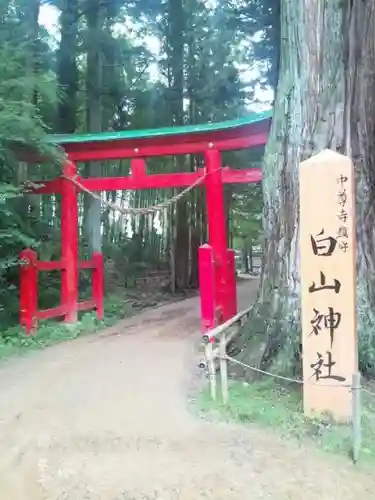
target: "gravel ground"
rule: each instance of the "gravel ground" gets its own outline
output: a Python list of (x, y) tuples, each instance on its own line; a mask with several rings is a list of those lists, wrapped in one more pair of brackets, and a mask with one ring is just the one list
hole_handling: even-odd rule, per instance
[[(270, 499), (279, 500), (364, 500), (374, 498), (375, 475), (355, 468), (348, 460), (323, 455), (313, 450), (281, 439), (276, 432), (232, 424), (207, 422), (192, 415), (187, 408), (187, 398), (197, 360), (196, 346), (199, 335), (199, 301), (194, 298), (143, 313), (98, 335), (76, 340), (3, 364), (0, 371), (0, 500), (7, 500), (152, 500), (196, 500), (201, 499), (224, 500)], [(247, 305), (255, 296), (257, 280), (248, 280), (240, 286), (240, 302)]]

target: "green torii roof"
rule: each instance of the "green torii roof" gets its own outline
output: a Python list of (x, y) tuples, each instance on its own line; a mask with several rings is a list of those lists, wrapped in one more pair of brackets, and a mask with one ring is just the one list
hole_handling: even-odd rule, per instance
[(267, 120), (272, 118), (273, 110), (267, 110), (262, 112), (249, 114), (245, 117), (227, 121), (197, 125), (175, 126), (162, 128), (148, 129), (142, 129), (83, 134), (56, 134), (48, 135), (48, 143), (53, 144), (67, 144), (105, 141), (126, 140), (177, 135), (197, 134), (209, 132), (222, 131), (250, 125)]

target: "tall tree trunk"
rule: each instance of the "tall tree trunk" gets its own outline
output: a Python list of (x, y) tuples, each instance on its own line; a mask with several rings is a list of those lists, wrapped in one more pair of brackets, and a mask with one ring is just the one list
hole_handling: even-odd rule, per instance
[(77, 52), (78, 22), (79, 13), (78, 10), (78, 0), (63, 0), (61, 6), (61, 13), (60, 17), (61, 29), (61, 38), (57, 58), (57, 79), (62, 91), (62, 95), (58, 107), (58, 131), (62, 133), (72, 133), (76, 130), (77, 98), (78, 85)]
[(170, 262), (170, 288), (173, 295), (176, 291), (176, 211), (174, 207), (171, 207), (168, 212), (170, 221), (168, 227), (169, 252)]
[[(40, 33), (39, 19), (40, 7), (40, 0), (29, 0), (21, 5), (22, 26), (24, 30), (27, 43), (26, 64), (25, 71), (31, 82), (35, 82), (35, 78), (40, 66)], [(28, 220), (29, 224), (33, 223), (30, 216), (38, 217), (40, 213), (40, 201), (39, 196), (29, 194), (25, 194), (19, 199), (18, 208), (19, 214)], [(29, 176), (27, 163), (23, 162), (19, 162), (17, 175), (19, 184), (25, 183)], [(37, 91), (34, 85), (30, 85), (27, 97), (30, 103), (37, 105), (38, 98)]]
[[(171, 120), (173, 125), (181, 125), (184, 121), (183, 99), (184, 93), (184, 18), (185, 13), (182, 0), (169, 0), (168, 7), (168, 43), (170, 50), (171, 86), (170, 91)], [(177, 289), (183, 289), (188, 286), (189, 276), (189, 213), (188, 204), (186, 199), (182, 199), (176, 204), (175, 245), (175, 283)], [(178, 156), (176, 161), (177, 171), (183, 171), (186, 169), (186, 157)]]
[[(186, 0), (184, 4), (185, 10), (190, 13), (187, 17), (188, 22), (185, 27), (185, 37), (187, 49), (186, 77), (187, 83), (186, 96), (189, 102), (188, 115), (188, 120), (190, 124), (196, 124), (199, 120), (197, 113), (197, 102), (196, 89), (198, 85), (198, 77), (199, 69), (196, 58), (197, 54), (197, 43), (195, 17), (194, 13), (198, 13), (200, 6), (196, 0)], [(205, 209), (204, 200), (202, 204), (202, 190), (198, 188), (191, 193), (190, 200), (190, 267), (189, 286), (196, 289), (199, 285), (198, 250), (202, 240), (202, 213)], [(204, 166), (202, 159), (195, 156), (190, 156), (190, 171), (193, 172), (199, 168)]]
[(247, 243), (247, 251), (248, 269), (247, 273), (253, 274), (253, 242), (251, 239), (250, 242)]
[[(260, 293), (249, 322), (238, 341), (237, 347), (241, 349), (240, 357), (256, 362), (263, 368), (271, 368), (275, 371), (294, 372), (296, 368), (295, 353), (299, 346), (301, 336), (300, 317), (300, 279), (298, 246), (299, 226), (299, 196), (298, 175), (300, 162), (326, 148), (350, 155), (355, 162), (357, 175), (358, 307), (358, 322), (360, 342), (374, 345), (374, 325), (375, 258), (373, 222), (375, 214), (375, 81), (373, 69), (375, 65), (375, 2), (371, 0), (354, 0), (347, 2), (339, 0), (285, 0), (281, 2), (281, 50), (280, 73), (272, 128), (264, 159), (263, 176), (265, 251)], [(369, 349), (363, 349), (360, 358), (361, 367), (375, 366), (368, 357)]]
[(244, 272), (247, 274), (250, 274), (252, 266), (251, 267), (249, 263), (252, 261), (249, 259), (248, 244), (247, 240), (244, 238), (243, 238), (242, 255), (243, 264), (244, 268)]
[[(21, 24), (27, 44), (25, 57), (26, 65), (25, 71), (27, 75), (29, 75), (32, 82), (35, 82), (35, 75), (39, 72), (40, 66), (40, 35), (39, 16), (41, 3), (40, 0), (25, 0), (18, 5)], [(30, 102), (37, 106), (37, 90), (32, 84), (30, 87)]]
[[(93, 0), (87, 4), (86, 14), (88, 38), (87, 59), (87, 78), (86, 82), (87, 94), (87, 128), (90, 133), (101, 132), (102, 128), (102, 56), (101, 58), (102, 36), (101, 32), (103, 21), (103, 13), (100, 0)], [(87, 195), (86, 206), (85, 228), (91, 252), (101, 251), (101, 202)], [(93, 161), (88, 166), (86, 170), (90, 176), (100, 177), (101, 173), (101, 162)]]
[[(32, 27), (32, 44), (33, 50), (32, 59), (33, 69), (33, 73), (36, 77), (40, 72), (41, 63), (40, 46), (40, 37), (39, 32), (40, 28), (39, 23), (39, 19), (41, 3), (40, 0), (34, 0), (30, 2), (30, 11)], [(33, 92), (32, 101), (36, 107), (38, 103), (38, 90), (35, 88)]]

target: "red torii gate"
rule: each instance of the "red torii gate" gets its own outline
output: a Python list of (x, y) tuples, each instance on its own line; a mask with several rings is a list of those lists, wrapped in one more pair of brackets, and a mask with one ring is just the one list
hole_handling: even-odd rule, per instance
[[(247, 169), (235, 170), (221, 165), (221, 151), (237, 150), (264, 145), (267, 141), (272, 112), (268, 111), (237, 120), (205, 125), (78, 135), (64, 135), (50, 136), (49, 141), (65, 150), (67, 158), (59, 178), (49, 181), (38, 181), (32, 191), (39, 194), (52, 194), (57, 193), (61, 195), (61, 260), (52, 262), (39, 262), (35, 251), (28, 249), (21, 253), (20, 322), (28, 334), (35, 329), (38, 319), (62, 317), (68, 322), (76, 322), (78, 311), (96, 308), (98, 319), (104, 316), (103, 300), (104, 296), (103, 257), (101, 253), (95, 253), (90, 261), (78, 262), (78, 213), (77, 196), (80, 186), (91, 191), (125, 190), (186, 187), (202, 179), (202, 185), (206, 188), (209, 244), (199, 248), (199, 266), (202, 325), (203, 332), (228, 319), (236, 313), (235, 270), (233, 250), (227, 250), (227, 239), (224, 207), (223, 184), (260, 182), (262, 175), (260, 169)], [(194, 172), (159, 174), (147, 174), (146, 159), (150, 157), (189, 154), (204, 154), (205, 167)], [(131, 173), (127, 176), (104, 178), (83, 178), (78, 175), (75, 162), (131, 158)], [(37, 274), (43, 270), (61, 270), (61, 304), (54, 308), (42, 311), (38, 310)], [(80, 268), (93, 269), (93, 298), (83, 302), (78, 301), (78, 273)]]

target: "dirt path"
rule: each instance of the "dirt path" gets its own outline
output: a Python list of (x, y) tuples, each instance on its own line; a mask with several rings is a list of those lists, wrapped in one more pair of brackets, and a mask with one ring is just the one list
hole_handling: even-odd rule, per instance
[[(0, 500), (152, 500), (196, 500), (200, 499), (227, 500), (267, 499), (282, 500), (365, 500), (374, 497), (375, 477), (358, 471), (345, 460), (327, 457), (281, 440), (270, 433), (225, 423), (215, 424), (195, 418), (186, 408), (186, 395), (197, 358), (195, 349), (199, 327), (199, 310), (197, 298), (172, 304), (123, 323), (99, 336), (81, 339), (7, 363), (0, 368)], [(249, 303), (255, 292), (256, 282), (250, 281), (241, 286), (241, 303)]]

